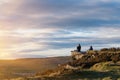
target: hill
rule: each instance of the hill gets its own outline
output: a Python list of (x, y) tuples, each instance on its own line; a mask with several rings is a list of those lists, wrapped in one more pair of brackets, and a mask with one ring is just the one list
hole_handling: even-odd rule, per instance
[[(85, 52), (84, 53), (84, 54), (80, 53), (76, 55), (70, 57), (73, 59), (71, 61), (69, 57), (60, 58), (61, 61), (60, 62), (61, 66), (60, 64), (58, 67), (51, 67), (50, 65), (43, 62), (47, 62), (46, 59), (41, 63), (38, 63), (42, 66), (43, 65), (42, 63), (44, 63), (45, 65), (45, 67), (41, 69), (43, 69), (47, 71), (43, 71), (45, 72), (40, 71), (40, 72), (38, 71), (33, 75), (27, 75), (27, 76), (14, 79), (7, 79), (10, 80), (120, 80), (120, 48), (108, 48), (110, 49), (105, 48), (104, 49), (98, 50), (89, 50)], [(50, 63), (52, 66), (56, 64), (56, 59), (57, 60), (59, 60), (58, 58), (52, 58), (54, 59), (50, 61)], [(23, 68), (27, 66), (31, 66), (30, 67), (33, 65), (26, 65), (23, 63), (25, 66)], [(80, 55), (80, 57), (79, 58), (75, 58), (75, 56), (79, 56)], [(66, 62), (63, 60), (66, 60), (63, 58), (65, 58), (67, 59)], [(48, 70), (48, 67), (50, 67), (52, 68)], [(26, 60), (26, 59), (22, 59), (23, 61)], [(27, 58), (27, 63), (29, 61)], [(22, 73), (28, 72), (24, 70), (25, 72)], [(47, 59), (48, 61), (49, 63), (49, 59)], [(34, 65), (32, 66), (36, 66), (38, 65)], [(64, 62), (62, 62), (62, 60), (64, 61)], [(34, 71), (36, 69), (35, 67)], [(34, 58), (33, 61), (34, 63)], [(57, 65), (56, 66), (59, 64), (57, 63)], [(47, 69), (45, 69), (46, 67)], [(19, 70), (18, 68), (17, 70)], [(30, 71), (29, 73), (31, 73)], [(82, 54), (82, 57), (81, 55)], [(30, 62), (31, 64), (31, 61)], [(29, 70), (29, 67), (28, 68)]]
[(97, 50), (98, 51), (91, 50), (84, 52), (86, 53), (82, 55), (82, 56), (78, 58), (74, 58), (75, 56), (81, 55), (81, 53), (76, 55), (74, 55), (74, 57), (70, 57), (74, 59), (73, 60), (54, 69), (49, 70), (42, 73), (35, 73), (37, 74), (33, 77), (29, 77), (16, 79), (17, 80), (120, 80), (120, 48), (108, 48), (110, 49), (103, 48), (105, 49)]
[(8, 60), (0, 60), (0, 80), (7, 78), (7, 79), (11, 78), (22, 77), (27, 76), (31, 76), (37, 72), (41, 72), (45, 71), (49, 69), (53, 69), (57, 67), (59, 65), (57, 64), (62, 64), (68, 62), (70, 59), (70, 57), (53, 57), (49, 58), (28, 58), (24, 59)]
[[(40, 74), (33, 77), (23, 78), (18, 78), (13, 80), (120, 80), (120, 62), (116, 63), (118, 64), (113, 65), (113, 62), (100, 62), (102, 63), (98, 63), (93, 66), (92, 67), (88, 69), (84, 69), (70, 70), (65, 69), (61, 68), (55, 69), (52, 71), (48, 70), (50, 71), (45, 72), (45, 74), (41, 74), (40, 76)], [(55, 75), (56, 74), (58, 75)]]

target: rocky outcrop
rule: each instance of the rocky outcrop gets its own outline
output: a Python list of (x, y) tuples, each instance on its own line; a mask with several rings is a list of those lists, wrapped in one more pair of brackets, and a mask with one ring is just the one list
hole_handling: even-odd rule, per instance
[(75, 51), (71, 51), (71, 55), (74, 60), (78, 60), (82, 58), (84, 55), (84, 53)]

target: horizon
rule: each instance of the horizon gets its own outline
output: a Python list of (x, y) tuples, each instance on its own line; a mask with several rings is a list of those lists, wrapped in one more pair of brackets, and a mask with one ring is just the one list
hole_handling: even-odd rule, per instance
[(46, 0), (15, 0), (0, 0), (0, 53), (0, 59), (5, 59), (28, 58), (48, 57), (48, 56), (52, 57), (57, 56), (66, 56), (70, 55), (70, 51), (75, 49), (78, 44), (80, 43), (82, 47), (82, 51), (87, 51), (92, 44), (93, 48), (98, 50), (102, 48), (119, 47), (120, 47), (120, 21), (119, 16), (120, 18), (120, 13), (119, 9), (120, 1), (118, 0), (94, 0), (90, 1), (86, 0)]
[[(41, 59), (52, 58), (65, 57), (70, 57), (71, 56), (71, 52), (70, 50), (69, 55), (65, 55), (55, 56), (44, 56), (32, 57), (24, 57), (18, 58), (20, 57), (16, 58), (6, 58), (0, 59), (0, 61), (3, 60), (4, 61), (15, 60), (28, 59)], [(107, 48), (106, 47), (99, 49), (95, 49), (93, 48), (94, 51), (98, 50), (98, 51), (102, 49)], [(80, 52), (87, 52), (89, 49), (85, 50), (81, 50)], [(113, 48), (120, 48), (120, 47), (110, 47), (106, 49)], [(76, 50), (77, 49), (73, 49), (72, 51)]]

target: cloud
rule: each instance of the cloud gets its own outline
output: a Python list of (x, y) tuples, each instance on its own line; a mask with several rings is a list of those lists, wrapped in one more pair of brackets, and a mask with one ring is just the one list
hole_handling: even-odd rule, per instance
[[(42, 56), (56, 56), (65, 54), (68, 55), (71, 50), (76, 48), (74, 47), (80, 42), (83, 47), (83, 51), (84, 50), (88, 49), (90, 45), (94, 45), (95, 49), (99, 49), (102, 47), (109, 47), (120, 46), (119, 42), (120, 38), (119, 34), (120, 28), (120, 21), (119, 16), (120, 18), (120, 13), (119, 9), (120, 1), (118, 0), (94, 0), (90, 1), (86, 0), (59, 0), (61, 1), (53, 0), (18, 0), (20, 1), (12, 0), (1, 0), (0, 3), (0, 10), (1, 8), (0, 17), (0, 41), (3, 45), (0, 45), (0, 52), (5, 54), (9, 57), (13, 55), (13, 57), (21, 57), (26, 56), (30, 57), (33, 55), (34, 57), (42, 54)], [(0, 56), (6, 58), (3, 54)]]

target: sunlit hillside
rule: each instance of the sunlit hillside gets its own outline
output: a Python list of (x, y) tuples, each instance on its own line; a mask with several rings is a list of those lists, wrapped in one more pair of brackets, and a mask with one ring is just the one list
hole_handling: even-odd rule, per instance
[(68, 57), (55, 57), (53, 58), (45, 58), (41, 59), (37, 58), (31, 59), (33, 58), (29, 59), (24, 59), (10, 60), (0, 60), (0, 80), (4, 78), (14, 78), (24, 76), (31, 76), (33, 75), (37, 72), (42, 72), (46, 70), (55, 68), (59, 65), (57, 64), (65, 63), (71, 59)]
[(81, 57), (77, 58), (70, 57), (73, 59), (69, 62), (59, 66), (56, 68), (48, 70), (42, 73), (36, 73), (36, 75), (28, 77), (24, 78), (26, 77), (16, 78), (16, 80), (120, 80), (120, 48), (103, 48), (105, 49), (97, 50), (89, 50), (83, 54), (81, 53), (83, 52), (76, 52), (80, 54), (76, 54), (76, 56), (81, 55), (82, 55)]

